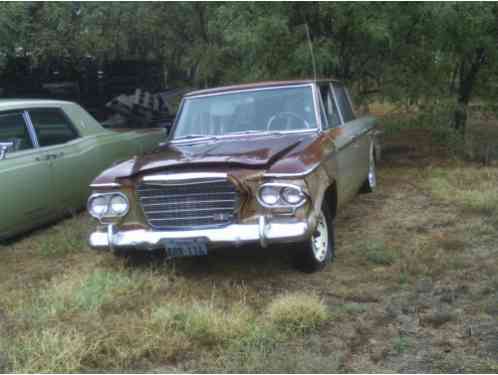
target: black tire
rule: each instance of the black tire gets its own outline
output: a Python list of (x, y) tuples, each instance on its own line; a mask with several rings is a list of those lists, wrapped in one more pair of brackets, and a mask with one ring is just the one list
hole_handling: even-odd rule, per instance
[[(328, 204), (324, 201), (322, 205), (321, 211), (324, 215), (327, 232), (327, 242), (325, 255), (322, 260), (318, 258), (314, 250), (313, 243), (314, 239), (317, 232), (313, 233), (311, 238), (306, 241), (296, 245), (293, 256), (293, 262), (295, 267), (301, 271), (308, 273), (316, 272), (321, 270), (334, 260), (335, 256), (335, 236), (334, 221), (329, 209)], [(317, 225), (317, 231), (318, 229), (318, 223)]]

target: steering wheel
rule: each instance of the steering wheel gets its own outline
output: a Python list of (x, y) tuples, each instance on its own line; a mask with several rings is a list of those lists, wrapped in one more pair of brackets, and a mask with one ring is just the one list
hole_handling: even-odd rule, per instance
[(272, 116), (271, 116), (267, 123), (267, 131), (270, 131), (273, 123), (277, 118), (283, 118), (281, 119), (287, 118), (286, 127), (288, 127), (292, 118), (300, 121), (304, 124), (307, 129), (311, 128), (311, 126), (308, 121), (303, 118), (300, 116), (292, 112), (280, 112), (276, 114)]

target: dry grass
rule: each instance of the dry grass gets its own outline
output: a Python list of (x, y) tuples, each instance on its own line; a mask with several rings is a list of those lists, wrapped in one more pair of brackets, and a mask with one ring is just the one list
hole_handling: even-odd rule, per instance
[(462, 206), (469, 211), (489, 217), (497, 218), (498, 212), (498, 191), (497, 187), (498, 175), (498, 169), (489, 167), (476, 168), (476, 166), (460, 166), (452, 169), (448, 169), (436, 168), (431, 170), (428, 183), (435, 198), (448, 203)]
[(154, 309), (151, 316), (153, 324), (157, 325), (158, 329), (166, 335), (171, 334), (179, 334), (200, 345), (221, 345), (226, 344), (233, 340), (247, 336), (255, 323), (251, 312), (245, 306), (236, 306), (228, 312), (209, 304), (202, 305), (197, 303), (193, 303), (186, 306), (180, 306), (172, 304), (165, 304)]
[(427, 148), (410, 135), (392, 138), (393, 145), (404, 151), (409, 144), (411, 153), (391, 154), (381, 167), (379, 175), (380, 190), (376, 193), (358, 197), (342, 211), (336, 221), (337, 257), (334, 265), (317, 274), (306, 275), (293, 270), (285, 253), (249, 250), (243, 255), (224, 254), (197, 260), (180, 260), (172, 263), (149, 257), (133, 262), (125, 261), (110, 254), (91, 251), (86, 245), (86, 236), (93, 224), (82, 214), (20, 238), (0, 248), (0, 371), (25, 372), (142, 371), (325, 372), (475, 371), (494, 372), (498, 369), (496, 339), (498, 267), (497, 239), (498, 205), (496, 168), (460, 161), (432, 158)]
[(11, 349), (8, 349), (9, 358), (12, 360), (11, 369), (16, 372), (26, 373), (51, 372), (75, 372), (79, 371), (83, 368), (82, 363), (86, 355), (94, 350), (94, 347), (85, 342), (85, 337), (75, 329), (65, 330), (55, 329), (41, 329), (34, 332), (31, 331), (17, 337), (11, 344)]
[(319, 299), (316, 295), (303, 293), (302, 292), (283, 295), (275, 298), (268, 307), (267, 312), (269, 321), (285, 332), (293, 333), (308, 332), (321, 326), (327, 319), (329, 315), (326, 306), (323, 301)]

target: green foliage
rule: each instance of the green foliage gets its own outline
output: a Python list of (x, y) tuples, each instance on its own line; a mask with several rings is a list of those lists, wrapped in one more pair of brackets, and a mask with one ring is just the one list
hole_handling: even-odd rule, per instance
[(482, 101), (493, 102), (498, 95), (498, 87), (494, 83), (498, 74), (497, 64), (498, 6), (494, 3), (473, 4), (467, 3), (288, 3), (184, 3), (145, 3), (27, 2), (29, 3), (0, 3), (0, 67), (10, 55), (30, 56), (35, 63), (63, 57), (77, 64), (86, 55), (101, 61), (114, 58), (155, 59), (163, 62), (170, 85), (210, 86), (245, 81), (310, 77), (315, 76), (305, 24), (309, 27), (316, 63), (316, 76), (333, 76), (347, 81), (355, 92), (355, 100), (360, 104), (379, 98), (408, 105), (445, 100), (456, 106), (444, 125), (455, 124), (457, 117), (465, 123), (467, 102), (477, 94)]

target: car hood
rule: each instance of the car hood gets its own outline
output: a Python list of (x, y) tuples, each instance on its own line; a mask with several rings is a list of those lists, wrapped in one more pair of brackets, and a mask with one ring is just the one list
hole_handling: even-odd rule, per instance
[(226, 138), (200, 142), (169, 143), (161, 147), (153, 153), (140, 157), (136, 157), (110, 168), (97, 178), (95, 182), (109, 182), (117, 178), (123, 178), (151, 171), (167, 169), (181, 169), (186, 168), (190, 169), (197, 166), (220, 166), (250, 168), (267, 170), (277, 162), (301, 150), (311, 143), (316, 136), (316, 133), (295, 133), (291, 134)]

